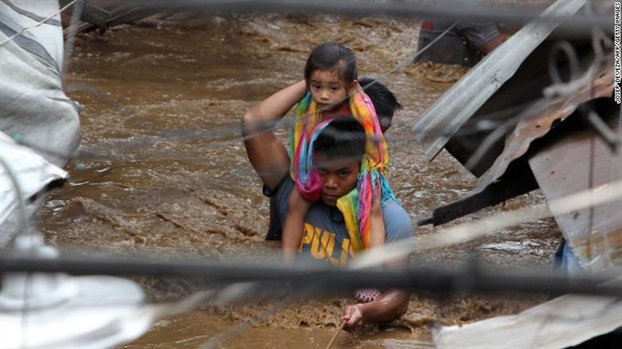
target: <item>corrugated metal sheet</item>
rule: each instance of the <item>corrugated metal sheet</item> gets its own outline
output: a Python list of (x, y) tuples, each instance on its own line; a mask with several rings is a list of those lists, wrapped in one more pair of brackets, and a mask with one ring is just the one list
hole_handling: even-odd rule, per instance
[[(542, 23), (532, 22), (525, 26), (487, 56), (428, 109), (416, 119), (413, 128), (417, 135), (417, 141), (426, 148), (425, 153), (431, 160), (441, 151), (448, 141), (474, 114), (517, 70), (521, 64), (545, 39), (558, 25), (554, 23)], [(584, 5), (585, 1), (558, 0), (546, 10), (545, 14), (565, 15), (572, 16)]]
[(544, 101), (533, 108), (518, 116), (520, 120), (510, 135), (506, 139), (506, 145), (503, 151), (491, 167), (481, 178), (475, 191), (480, 191), (501, 177), (505, 172), (511, 162), (521, 157), (529, 150), (531, 143), (547, 134), (556, 123), (563, 121), (575, 111), (578, 105), (596, 98), (607, 97), (611, 96), (613, 89), (613, 66), (607, 66), (596, 75), (601, 77), (597, 79), (592, 84), (585, 85), (573, 95), (552, 100)]

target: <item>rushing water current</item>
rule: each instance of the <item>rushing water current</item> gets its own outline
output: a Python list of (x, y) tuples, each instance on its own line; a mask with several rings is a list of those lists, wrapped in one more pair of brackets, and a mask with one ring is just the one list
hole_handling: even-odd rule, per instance
[[(434, 208), (460, 198), (475, 186), (478, 180), (444, 151), (431, 163), (413, 138), (412, 119), (432, 104), (464, 72), (448, 67), (423, 71), (409, 63), (417, 48), (419, 20), (379, 18), (345, 18), (334, 16), (238, 16), (228, 15), (189, 20), (150, 20), (111, 28), (104, 34), (83, 34), (77, 39), (66, 78), (70, 96), (81, 105), (82, 143), (84, 157), (69, 162), (70, 182), (53, 192), (43, 212), (41, 228), (47, 242), (63, 249), (82, 250), (91, 253), (144, 253), (253, 261), (269, 256), (278, 259), (278, 244), (263, 241), (268, 224), (268, 200), (262, 196), (260, 182), (247, 160), (238, 130), (241, 117), (251, 106), (289, 84), (302, 79), (303, 65), (312, 46), (331, 39), (353, 48), (359, 60), (359, 75), (381, 79), (396, 95), (405, 108), (397, 114), (387, 136), (391, 156), (389, 182), (414, 222), (427, 216)], [(259, 321), (254, 317), (275, 305), (273, 301), (251, 301), (243, 304), (201, 307), (197, 311), (159, 321), (149, 332), (126, 348), (198, 347), (219, 333), (248, 322), (254, 326), (220, 342), (223, 348), (324, 348), (334, 333), (343, 307), (351, 298), (311, 298), (290, 304), (272, 317)], [(429, 295), (413, 295), (405, 321), (380, 330), (368, 329), (356, 334), (340, 334), (332, 348), (401, 348), (432, 347), (430, 327), (436, 320), (448, 323), (476, 320), (519, 311), (544, 300), (544, 295), (483, 297), (475, 296), (436, 297)], [(548, 268), (560, 233), (553, 220), (542, 220), (507, 229), (482, 240), (429, 251), (413, 256), (413, 263), (443, 265), (462, 262), (476, 252), (484, 264), (503, 267)], [(200, 284), (181, 278), (136, 278), (153, 302), (180, 299), (201, 288)], [(449, 226), (544, 201), (538, 191), (452, 222)], [(417, 227), (416, 237), (434, 234), (439, 228)], [(280, 127), (279, 134), (285, 140), (289, 131)]]

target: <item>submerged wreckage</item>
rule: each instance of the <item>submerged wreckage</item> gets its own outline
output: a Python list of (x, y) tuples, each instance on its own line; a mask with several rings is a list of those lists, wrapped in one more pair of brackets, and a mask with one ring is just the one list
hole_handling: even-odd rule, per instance
[[(613, 36), (594, 29), (588, 37), (559, 39), (564, 37), (553, 23), (534, 22), (525, 26), (485, 58), (422, 114), (416, 118), (414, 128), (431, 161), (444, 148), (479, 179), (478, 185), (468, 194), (456, 201), (435, 209), (429, 218), (419, 221), (417, 225), (439, 225), (539, 188), (548, 202), (582, 191), (591, 190), (595, 193), (609, 191), (622, 179), (622, 136), (620, 107), (612, 97), (614, 87)], [(577, 297), (567, 295), (528, 310), (516, 316), (491, 319), (461, 327), (445, 327), (435, 334), (435, 343), (440, 347), (464, 348), (487, 347), (565, 347), (575, 345), (596, 336), (622, 327), (622, 303), (620, 299)], [(550, 208), (564, 237), (560, 247), (565, 256), (576, 260), (578, 267), (567, 272), (591, 275), (606, 273), (620, 276), (622, 261), (622, 192), (613, 202), (568, 212)], [(573, 15), (588, 6), (586, 1), (559, 1), (549, 7), (545, 13), (559, 15)]]

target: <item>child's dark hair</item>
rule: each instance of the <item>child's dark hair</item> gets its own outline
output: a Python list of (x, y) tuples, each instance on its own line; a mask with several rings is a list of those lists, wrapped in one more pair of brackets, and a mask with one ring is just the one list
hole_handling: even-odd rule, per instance
[(392, 118), (397, 110), (401, 110), (403, 107), (397, 100), (394, 94), (383, 84), (370, 78), (359, 78), (359, 84), (364, 90), (364, 91), (369, 97), (375, 109), (381, 126), (383, 126), (383, 130), (391, 125)]
[(366, 136), (364, 128), (357, 120), (350, 116), (334, 119), (322, 130), (315, 140), (313, 146), (313, 151), (314, 155), (321, 154), (325, 155), (329, 159), (345, 158), (360, 162), (365, 154)]
[(337, 71), (338, 75), (342, 81), (348, 84), (357, 79), (357, 70), (356, 57), (350, 49), (338, 44), (334, 42), (326, 42), (315, 47), (310, 54), (305, 65), (304, 74), (305, 81), (308, 83), (312, 73), (317, 70), (328, 71)]

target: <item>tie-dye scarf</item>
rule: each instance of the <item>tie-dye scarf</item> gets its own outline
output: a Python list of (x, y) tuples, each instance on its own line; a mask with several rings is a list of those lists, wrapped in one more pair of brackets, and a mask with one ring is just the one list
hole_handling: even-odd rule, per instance
[[(373, 199), (380, 197), (383, 204), (389, 199), (397, 201), (385, 177), (387, 171), (388, 155), (386, 142), (382, 134), (374, 106), (369, 97), (360, 89), (350, 97), (349, 109), (352, 116), (363, 126), (367, 139), (365, 154), (362, 160), (357, 182), (357, 187), (337, 201), (337, 206), (342, 213), (351, 242), (351, 249), (357, 252), (369, 247), (370, 229), (370, 214)], [(290, 153), (292, 160), (290, 166), (290, 173), (296, 184), (297, 189), (303, 198), (310, 201), (317, 201), (321, 196), (322, 184), (319, 172), (313, 167), (313, 144), (320, 132), (326, 127), (330, 120), (322, 121), (322, 116), (309, 92), (298, 104), (296, 108), (295, 124), (290, 137)]]

